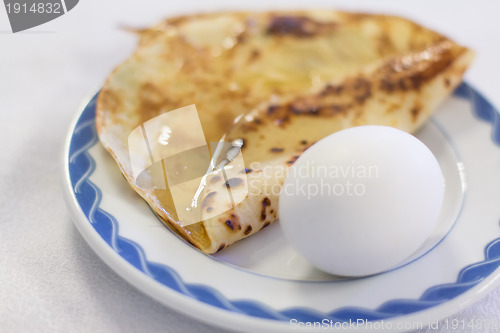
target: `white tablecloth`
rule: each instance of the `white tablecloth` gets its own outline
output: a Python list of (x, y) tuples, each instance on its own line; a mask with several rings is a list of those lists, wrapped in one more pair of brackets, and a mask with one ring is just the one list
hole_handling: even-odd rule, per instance
[[(0, 7), (0, 283), (0, 332), (222, 332), (161, 305), (130, 286), (102, 262), (87, 245), (76, 229), (63, 200), (61, 188), (62, 146), (71, 119), (84, 96), (103, 82), (110, 71), (130, 54), (135, 47), (136, 37), (124, 31), (121, 26), (141, 27), (178, 13), (237, 8), (262, 9), (272, 7), (333, 7), (383, 12), (404, 15), (440, 32), (477, 51), (477, 58), (465, 78), (487, 96), (496, 106), (500, 108), (500, 16), (500, 1), (444, 1), (436, 0), (414, 1), (306, 1), (300, 6), (291, 1), (252, 1), (245, 5), (237, 2), (207, 1), (114, 1), (82, 0), (71, 12), (49, 23), (18, 34), (11, 34), (4, 7)], [(483, 299), (452, 317), (460, 319), (498, 320), (500, 311), (500, 287)], [(448, 331), (441, 325), (439, 332)]]

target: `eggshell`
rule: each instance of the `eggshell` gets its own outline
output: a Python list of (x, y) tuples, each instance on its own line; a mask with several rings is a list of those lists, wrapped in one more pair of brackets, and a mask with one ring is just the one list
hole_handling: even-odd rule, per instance
[(382, 126), (360, 126), (336, 132), (313, 145), (291, 167), (281, 190), (279, 203), (280, 223), (286, 237), (294, 249), (316, 267), (332, 274), (347, 276), (363, 276), (379, 273), (392, 268), (416, 251), (428, 237), (434, 228), (441, 209), (444, 193), (444, 180), (439, 164), (430, 150), (414, 136), (394, 128)]

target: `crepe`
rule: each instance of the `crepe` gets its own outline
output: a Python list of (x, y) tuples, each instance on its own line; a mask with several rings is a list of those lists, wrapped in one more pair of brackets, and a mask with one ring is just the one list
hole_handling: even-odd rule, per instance
[[(117, 162), (123, 174), (134, 190), (144, 198), (163, 222), (205, 253), (214, 253), (241, 239), (254, 234), (279, 218), (278, 206), (279, 190), (286, 176), (285, 170), (314, 142), (336, 131), (353, 126), (375, 124), (391, 126), (414, 133), (460, 82), (473, 57), (473, 52), (441, 35), (402, 18), (334, 11), (296, 11), (292, 12), (238, 13), (215, 13), (170, 18), (153, 27), (139, 32), (140, 38), (136, 51), (109, 76), (98, 98), (96, 124), (100, 140)], [(198, 201), (197, 212), (200, 216), (197, 223), (183, 223), (173, 199), (183, 198), (186, 202), (193, 197), (193, 187), (201, 178), (195, 178), (183, 193), (181, 183), (174, 192), (168, 185), (161, 189), (139, 182), (131, 161), (135, 160), (129, 142), (131, 133), (139, 133), (144, 123), (177, 109), (195, 104), (205, 140), (210, 142), (243, 140), (240, 157), (227, 165), (233, 168), (215, 170), (209, 174)], [(190, 129), (182, 131), (182, 142), (192, 142), (185, 147), (200, 149), (188, 162), (206, 167), (203, 161), (216, 150), (200, 148), (198, 130)], [(179, 110), (194, 116), (192, 107)], [(183, 164), (177, 160), (178, 165), (171, 163), (181, 171)]]

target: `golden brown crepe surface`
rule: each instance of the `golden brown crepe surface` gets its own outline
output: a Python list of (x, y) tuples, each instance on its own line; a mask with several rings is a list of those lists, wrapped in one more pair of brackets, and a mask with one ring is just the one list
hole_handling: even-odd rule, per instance
[[(270, 187), (281, 185), (285, 178), (282, 174), (261, 172), (265, 167), (288, 167), (314, 142), (336, 131), (353, 126), (372, 124), (393, 126), (414, 133), (459, 83), (473, 56), (471, 51), (458, 45), (441, 35), (402, 18), (380, 15), (370, 15), (331, 11), (301, 11), (297, 12), (236, 13), (217, 13), (170, 18), (154, 27), (141, 31), (139, 44), (134, 54), (110, 75), (99, 96), (96, 119), (100, 140), (115, 159), (132, 187), (146, 200), (161, 219), (205, 253), (213, 253), (264, 228), (278, 218), (278, 195)], [(205, 218), (202, 222), (185, 226), (179, 224), (169, 190), (161, 191), (138, 186), (133, 178), (127, 144), (129, 134), (146, 121), (166, 112), (192, 104), (196, 105), (207, 142), (216, 142), (225, 134), (228, 141), (242, 137), (245, 143), (242, 152), (247, 166), (253, 164), (259, 167), (247, 171), (238, 183), (242, 187), (232, 189), (235, 195), (245, 195), (244, 188), (249, 191), (245, 200), (218, 216)], [(221, 193), (226, 185), (223, 177), (214, 172), (209, 178), (200, 200), (204, 210), (230, 205)], [(233, 120), (242, 115), (246, 115), (235, 124)]]

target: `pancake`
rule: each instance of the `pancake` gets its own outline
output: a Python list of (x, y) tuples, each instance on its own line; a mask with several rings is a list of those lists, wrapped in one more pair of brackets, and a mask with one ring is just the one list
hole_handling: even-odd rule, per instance
[[(138, 47), (134, 53), (109, 76), (99, 96), (96, 117), (96, 124), (100, 140), (117, 162), (124, 176), (136, 192), (144, 198), (163, 222), (205, 253), (214, 253), (241, 239), (254, 234), (279, 218), (278, 205), (279, 190), (286, 176), (286, 170), (311, 144), (336, 131), (355, 126), (373, 124), (392, 126), (411, 133), (417, 131), (460, 82), (473, 57), (473, 52), (441, 35), (403, 18), (333, 11), (295, 11), (291, 12), (261, 12), (213, 13), (170, 18), (153, 27), (140, 31)], [(141, 181), (133, 165), (138, 157), (130, 143), (135, 134), (148, 136), (148, 126), (164, 118), (164, 123), (181, 112), (191, 119), (176, 132), (185, 148), (169, 153), (169, 163), (145, 155), (143, 163), (150, 178), (163, 171), (165, 186), (153, 186), (151, 181)], [(232, 143), (242, 140), (241, 152), (224, 168), (213, 171), (203, 180), (207, 183), (197, 197), (196, 216), (187, 222), (181, 202), (190, 210), (189, 206), (202, 178), (198, 169), (185, 183), (174, 184), (165, 178), (165, 163), (173, 170), (183, 170), (188, 164), (206, 170), (208, 158), (214, 154), (216, 146), (208, 144), (205, 148), (200, 142), (218, 142), (222, 139), (227, 143), (221, 156), (225, 156)], [(194, 152), (185, 160), (177, 158), (182, 149)], [(156, 148), (148, 146), (153, 155)]]

